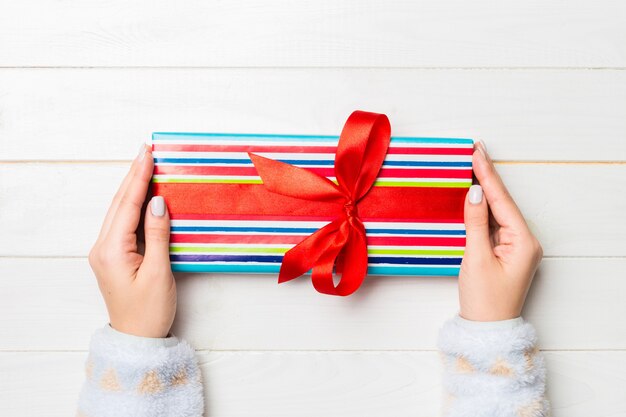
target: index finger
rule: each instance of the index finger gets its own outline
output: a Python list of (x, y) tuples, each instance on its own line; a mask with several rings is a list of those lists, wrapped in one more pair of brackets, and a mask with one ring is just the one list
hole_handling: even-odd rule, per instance
[(140, 164), (136, 157), (132, 163), (121, 184), (114, 196), (108, 209), (101, 227), (100, 233), (96, 242), (100, 242), (104, 240), (110, 229), (111, 223), (119, 205), (120, 201), (125, 193), (137, 167)]
[(151, 151), (147, 148), (143, 160), (141, 160), (131, 176), (125, 191), (119, 202), (118, 207), (112, 220), (109, 235), (116, 239), (120, 239), (130, 234), (135, 234), (138, 226), (141, 215), (142, 207), (145, 200), (152, 174), (154, 165)]
[(486, 150), (480, 141), (475, 147), (472, 159), (474, 173), (483, 190), (484, 194), (492, 213), (493, 217), (500, 226), (517, 228), (521, 230), (527, 227), (524, 217), (505, 186), (501, 178), (497, 172), (493, 163), (487, 155)]

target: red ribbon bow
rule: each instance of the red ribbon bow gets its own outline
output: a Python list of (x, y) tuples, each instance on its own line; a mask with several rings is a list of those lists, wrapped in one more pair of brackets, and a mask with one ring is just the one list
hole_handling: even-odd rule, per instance
[[(369, 191), (377, 177), (388, 149), (391, 129), (388, 118), (384, 114), (356, 111), (347, 119), (338, 142), (335, 158), (334, 170), (338, 185), (327, 178), (305, 169), (247, 152), (268, 191), (305, 200), (344, 203), (339, 216), (330, 223), (319, 229), (284, 254), (279, 274), (279, 284), (296, 278), (312, 269), (312, 282), (318, 292), (332, 295), (347, 296), (357, 290), (366, 276), (368, 263), (365, 227), (358, 216), (357, 203)], [(333, 276), (333, 267), (342, 277), (335, 287)], [(344, 264), (349, 266), (344, 270)]]

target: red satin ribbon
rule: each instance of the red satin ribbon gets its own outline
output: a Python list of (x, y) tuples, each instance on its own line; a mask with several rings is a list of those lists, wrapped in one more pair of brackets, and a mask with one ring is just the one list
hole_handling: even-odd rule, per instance
[[(359, 217), (357, 207), (359, 201), (369, 191), (377, 177), (389, 146), (391, 130), (388, 118), (384, 114), (356, 111), (347, 119), (338, 142), (335, 158), (334, 171), (339, 185), (309, 170), (247, 152), (251, 159), (267, 190), (271, 192), (304, 200), (343, 203), (343, 209), (335, 220), (316, 231), (284, 254), (279, 274), (279, 283), (295, 279), (312, 269), (312, 282), (318, 292), (332, 295), (347, 296), (357, 290), (366, 276), (368, 263), (365, 227)], [(342, 274), (339, 283), (335, 286), (333, 279), (333, 269)], [(344, 270), (344, 263), (350, 266)]]

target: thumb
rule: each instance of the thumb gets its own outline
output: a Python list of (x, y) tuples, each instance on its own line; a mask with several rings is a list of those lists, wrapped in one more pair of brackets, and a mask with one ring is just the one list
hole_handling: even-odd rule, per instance
[(472, 185), (469, 190), (466, 196), (464, 210), (464, 219), (466, 231), (466, 253), (483, 254), (488, 254), (492, 252), (491, 243), (489, 235), (489, 228), (488, 207), (487, 202), (483, 195), (483, 191), (481, 185)]
[(153, 196), (146, 210), (144, 226), (145, 240), (145, 247), (144, 264), (158, 268), (171, 268), (169, 256), (170, 222), (169, 214), (163, 196)]

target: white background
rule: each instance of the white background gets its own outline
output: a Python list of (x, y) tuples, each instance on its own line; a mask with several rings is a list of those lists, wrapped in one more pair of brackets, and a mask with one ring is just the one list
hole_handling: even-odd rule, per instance
[[(338, 134), (347, 116), (354, 108), (387, 113), (395, 135), (473, 137), (485, 141), (502, 175), (546, 251), (523, 315), (537, 327), (549, 369), (549, 391), (555, 417), (626, 417), (626, 9), (622, 0), (566, 1), (459, 0), (315, 1), (205, 1), (1, 0), (0, 17), (0, 416), (73, 416), (90, 335), (108, 319), (86, 258), (110, 201), (140, 143), (154, 131), (179, 131)], [(190, 275), (177, 275), (180, 305), (174, 331), (197, 347), (206, 382), (207, 416), (437, 416), (439, 407), (440, 371), (435, 346), (438, 327), (457, 309), (456, 280), (448, 278), (371, 277), (353, 297), (341, 298), (319, 295), (305, 278), (278, 286), (274, 276)]]

